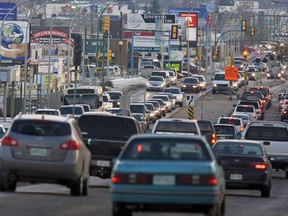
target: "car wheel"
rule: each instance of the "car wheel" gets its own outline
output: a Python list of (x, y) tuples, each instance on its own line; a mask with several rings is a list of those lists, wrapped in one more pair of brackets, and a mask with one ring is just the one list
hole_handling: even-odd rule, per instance
[(85, 197), (86, 196), (88, 195), (89, 185), (89, 176), (86, 178), (85, 179), (83, 183), (83, 186), (82, 193)]
[(285, 171), (285, 179), (288, 179), (288, 171)]
[(224, 215), (222, 213), (222, 206), (223, 202), (221, 203), (219, 203), (215, 205), (208, 211), (207, 216), (220, 216)]
[(180, 107), (183, 107), (183, 102), (181, 102), (180, 105)]
[(7, 184), (7, 191), (14, 192), (15, 192), (17, 185), (17, 181), (15, 180), (9, 180)]
[(83, 194), (83, 190), (84, 180), (82, 175), (78, 180), (74, 181), (71, 183), (70, 194), (73, 196), (81, 196)]
[(262, 188), (261, 191), (261, 197), (265, 197), (266, 198), (270, 197), (271, 188), (271, 184), (269, 184), (269, 185)]

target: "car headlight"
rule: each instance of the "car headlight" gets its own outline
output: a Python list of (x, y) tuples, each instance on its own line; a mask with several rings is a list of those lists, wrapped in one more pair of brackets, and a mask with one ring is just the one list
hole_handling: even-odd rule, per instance
[(120, 101), (119, 102), (118, 100), (117, 105), (120, 105)]
[(196, 85), (191, 86), (194, 88), (195, 88), (199, 87)]
[(270, 74), (267, 74), (267, 77), (270, 77)]
[(213, 87), (217, 87), (217, 84), (213, 84)]
[(281, 73), (280, 73), (276, 76), (281, 77)]
[(182, 97), (180, 96), (176, 96), (176, 99), (180, 99)]
[(148, 88), (151, 84), (149, 83), (147, 83)]
[(161, 85), (161, 87), (165, 86), (165, 83), (161, 83), (160, 87)]
[(237, 87), (237, 83), (233, 83), (233, 87)]
[(257, 74), (253, 73), (252, 72), (252, 76), (255, 76)]
[(182, 87), (186, 88), (186, 85), (184, 84), (182, 84)]
[(152, 117), (155, 115), (152, 113), (150, 113), (149, 116)]

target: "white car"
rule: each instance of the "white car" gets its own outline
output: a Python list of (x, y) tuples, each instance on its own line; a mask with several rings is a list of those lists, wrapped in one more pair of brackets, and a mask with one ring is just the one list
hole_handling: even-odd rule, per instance
[(257, 113), (255, 107), (252, 105), (237, 105), (234, 110), (232, 114), (232, 115), (237, 114), (246, 114), (250, 116), (253, 121), (257, 120)]
[(174, 70), (170, 69), (168, 69), (170, 77), (171, 83), (171, 85), (176, 85), (177, 83), (177, 79), (176, 72)]
[(239, 114), (232, 114), (231, 117), (237, 118), (241, 118), (244, 126), (245, 128), (247, 124), (253, 121), (254, 120), (250, 118), (252, 117), (247, 114), (243, 114), (237, 113)]
[(35, 114), (42, 114), (51, 115), (55, 115), (60, 116), (61, 114), (60, 110), (59, 109), (45, 108), (39, 108), (41, 109), (37, 109), (35, 112)]
[(177, 104), (181, 107), (183, 107), (183, 104), (185, 99), (184, 94), (179, 87), (168, 87), (170, 88), (166, 88), (162, 91), (164, 92), (168, 92), (172, 93), (176, 101), (174, 102)]
[(166, 112), (171, 112), (172, 110), (172, 104), (170, 100), (168, 95), (160, 95), (156, 94), (158, 95), (154, 95), (153, 94), (152, 99), (161, 99), (163, 100), (165, 104)]
[(165, 79), (161, 76), (150, 76), (147, 82), (147, 86), (146, 89), (147, 91), (151, 90), (162, 91), (166, 86), (167, 88), (167, 85)]
[(109, 94), (103, 94), (103, 101), (102, 106), (104, 111), (110, 108), (113, 108), (113, 102)]
[(234, 125), (237, 131), (237, 133), (242, 133), (244, 129), (244, 125), (242, 120), (241, 118), (231, 117), (219, 117), (217, 123), (218, 124), (230, 124)]
[(193, 74), (192, 73), (192, 77), (198, 78), (198, 79), (200, 83), (201, 90), (206, 90), (207, 83), (205, 77), (203, 75)]

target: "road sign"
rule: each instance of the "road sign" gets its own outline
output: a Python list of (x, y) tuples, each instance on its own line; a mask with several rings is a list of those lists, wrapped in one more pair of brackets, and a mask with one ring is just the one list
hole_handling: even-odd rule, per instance
[(194, 94), (187, 94), (186, 95), (185, 94), (186, 98), (185, 102), (186, 100), (186, 106), (195, 106), (195, 99)]
[(193, 106), (189, 106), (188, 109), (188, 118), (190, 119), (194, 119), (194, 110)]
[(230, 81), (237, 81), (238, 79), (238, 68), (236, 67), (232, 67), (229, 66), (225, 67), (225, 78), (223, 79)]

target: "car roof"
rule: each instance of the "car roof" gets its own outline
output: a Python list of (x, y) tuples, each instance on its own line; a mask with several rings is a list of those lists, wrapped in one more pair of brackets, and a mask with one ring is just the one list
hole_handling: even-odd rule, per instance
[(35, 111), (59, 111), (59, 109), (47, 108), (40, 108)]
[(176, 118), (168, 118), (170, 119), (166, 118), (164, 119), (159, 119), (156, 121), (163, 122), (184, 122), (191, 123), (195, 123), (198, 121), (191, 119), (193, 120), (188, 119)]
[(203, 140), (203, 136), (199, 135), (187, 136), (180, 135), (173, 133), (175, 134), (156, 134), (151, 133), (147, 134), (136, 134), (130, 137), (133, 139), (134, 138), (139, 138), (143, 139), (147, 138), (147, 139), (151, 138), (160, 139), (168, 139), (166, 138), (170, 139), (172, 138), (181, 139), (188, 139), (199, 140)]
[[(20, 114), (18, 115), (13, 119), (18, 120), (28, 120), (32, 119), (33, 120), (42, 120), (59, 121), (67, 121), (69, 119), (69, 115), (68, 117), (53, 115), (41, 114)], [(72, 119), (72, 116), (71, 117)]]

